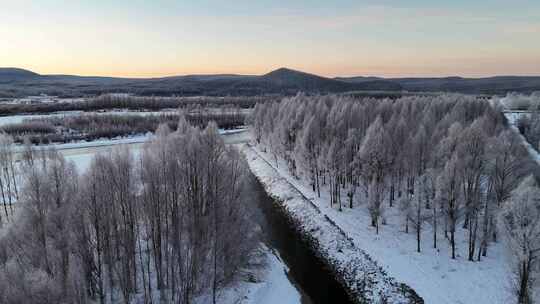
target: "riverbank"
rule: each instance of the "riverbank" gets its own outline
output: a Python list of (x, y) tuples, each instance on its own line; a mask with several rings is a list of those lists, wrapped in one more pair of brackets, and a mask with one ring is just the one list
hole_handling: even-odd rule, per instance
[[(230, 285), (225, 287), (219, 291), (217, 302), (227, 304), (272, 304), (276, 303), (287, 304), (301, 304), (301, 294), (290, 281), (287, 274), (289, 269), (282, 259), (279, 253), (262, 244), (250, 265), (249, 269), (243, 271), (244, 278), (241, 278)], [(198, 297), (193, 303), (200, 304), (212, 303), (211, 293), (206, 295)]]
[(281, 208), (285, 210), (298, 230), (312, 245), (321, 258), (334, 273), (336, 277), (346, 289), (351, 299), (358, 303), (423, 303), (422, 299), (408, 286), (398, 282), (387, 274), (370, 256), (354, 244), (353, 240), (326, 215), (307, 197), (279, 174), (270, 163), (260, 156), (256, 150), (249, 146), (244, 146), (243, 151), (246, 156), (250, 168), (254, 174), (263, 185), (267, 193), (274, 198)]

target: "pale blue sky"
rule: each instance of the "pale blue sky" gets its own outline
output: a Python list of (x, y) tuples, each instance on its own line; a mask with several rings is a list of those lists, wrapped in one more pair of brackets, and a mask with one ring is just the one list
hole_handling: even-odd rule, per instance
[(238, 73), (261, 74), (278, 67), (285, 66), (325, 75), (434, 76), (459, 75), (467, 76), (506, 75), (540, 75), (540, 1), (439, 1), (351, 1), (347, 0), (331, 1), (229, 1), (213, 0), (191, 1), (64, 1), (54, 0), (26, 1), (0, 0), (0, 40), (0, 66), (24, 67), (42, 73), (64, 73), (88, 75), (137, 76), (155, 76), (200, 73)]

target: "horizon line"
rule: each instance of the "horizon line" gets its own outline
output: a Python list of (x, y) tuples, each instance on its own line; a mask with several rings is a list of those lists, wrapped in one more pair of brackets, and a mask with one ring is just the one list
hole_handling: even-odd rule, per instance
[(389, 79), (406, 78), (454, 78), (475, 79), (479, 79), (501, 77), (540, 77), (540, 72), (537, 74), (479, 74), (482, 76), (464, 76), (457, 74), (441, 74), (437, 75), (427, 74), (413, 75), (409, 74), (405, 74), (398, 76), (382, 76), (370, 74), (347, 74), (334, 76), (332, 75), (319, 74), (303, 70), (286, 67), (279, 67), (260, 74), (227, 72), (210, 72), (192, 73), (158, 74), (145, 76), (143, 75), (102, 74), (101, 75), (80, 73), (82, 74), (56, 73), (42, 73), (32, 69), (22, 67), (8, 66), (0, 67), (0, 69), (16, 69), (28, 71), (39, 75), (40, 76), (64, 76), (87, 77), (112, 78), (135, 79), (154, 79), (176, 77), (203, 76), (228, 76), (249, 76), (247, 77), (263, 76), (277, 70), (284, 69), (313, 75), (330, 79), (343, 78), (353, 78), (357, 77)]

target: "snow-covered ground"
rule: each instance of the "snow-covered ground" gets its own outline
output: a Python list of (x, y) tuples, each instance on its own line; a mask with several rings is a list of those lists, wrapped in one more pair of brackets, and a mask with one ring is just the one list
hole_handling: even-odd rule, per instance
[[(82, 151), (88, 150), (92, 152), (99, 148), (105, 148), (117, 145), (130, 145), (131, 148), (135, 147), (140, 148), (144, 142), (148, 141), (153, 136), (152, 132), (147, 134), (134, 136), (114, 138), (112, 139), (103, 139), (91, 141), (81, 141), (69, 143), (62, 143), (39, 146), (46, 148), (54, 148), (62, 152), (66, 156), (73, 154), (81, 154)], [(227, 144), (233, 144), (246, 142), (250, 139), (246, 128), (239, 128), (230, 130), (220, 129), (218, 130)], [(24, 145), (16, 145), (14, 148), (17, 153), (24, 149)]]
[(25, 114), (5, 116), (0, 116), (0, 126), (8, 124), (20, 123), (27, 119), (51, 118), (55, 117), (62, 118), (73, 116), (84, 115), (93, 115), (91, 114), (100, 115), (137, 115), (141, 116), (152, 115), (171, 114), (175, 114), (178, 112), (173, 109), (172, 110), (154, 111), (137, 111), (121, 110), (99, 111), (94, 112), (74, 111), (68, 111), (51, 113), (43, 114)]
[(0, 126), (2, 126), (8, 124), (20, 123), (27, 119), (51, 117), (59, 117), (61, 118), (74, 115), (79, 115), (83, 112), (79, 111), (67, 111), (65, 112), (61, 112), (46, 114), (40, 115), (42, 114), (33, 115), (27, 114), (29, 115), (16, 115), (4, 116), (0, 116)]
[[(277, 252), (274, 251), (263, 245), (262, 248), (262, 268), (247, 270), (257, 279), (253, 282), (243, 281), (234, 284), (223, 289), (219, 294), (218, 303), (231, 304), (301, 304), (301, 294), (291, 282), (287, 274), (289, 270)], [(196, 304), (202, 304), (211, 303), (211, 298), (207, 297), (202, 297), (196, 300)]]
[[(273, 156), (263, 153), (259, 148), (245, 149), (251, 169), (266, 185), (265, 189), (275, 196), (289, 198), (293, 187), (309, 198), (311, 202), (296, 200), (291, 208), (302, 208), (312, 203), (321, 213), (340, 228), (356, 247), (360, 248), (371, 257), (393, 277), (411, 287), (428, 303), (509, 303), (512, 297), (509, 287), (509, 271), (503, 246), (499, 243), (492, 244), (489, 248), (488, 255), (479, 262), (467, 262), (467, 243), (464, 230), (457, 230), (457, 260), (450, 259), (449, 243), (441, 233), (438, 237), (438, 249), (432, 249), (432, 230), (427, 224), (422, 235), (422, 253), (416, 253), (416, 238), (412, 230), (408, 235), (404, 231), (403, 220), (398, 216), (397, 207), (387, 208), (385, 215), (387, 224), (382, 226), (378, 235), (370, 225), (370, 219), (365, 204), (357, 201), (353, 209), (346, 208), (341, 212), (329, 206), (329, 198), (327, 189), (321, 189), (321, 198), (317, 198), (306, 181), (293, 178), (287, 170), (284, 162), (276, 168)], [(327, 231), (314, 231), (313, 236), (317, 238), (319, 234), (327, 235)], [(309, 225), (315, 218), (302, 218), (305, 224)]]
[(505, 116), (511, 125), (516, 125), (518, 121), (519, 118), (524, 115), (527, 115), (531, 112), (527, 111), (503, 111), (504, 116)]
[[(137, 158), (144, 143), (151, 138), (152, 134), (146, 134), (148, 135), (120, 139), (104, 140), (54, 145), (64, 156), (68, 160), (74, 161), (79, 172), (84, 172), (88, 167), (93, 156), (100, 151), (105, 151), (113, 146), (120, 145), (127, 145)], [(234, 130), (220, 130), (220, 134), (222, 134), (226, 143), (233, 144), (241, 143), (247, 141), (249, 136), (245, 129), (238, 129)]]
[[(60, 143), (56, 144), (42, 145), (42, 147), (49, 148), (54, 148), (58, 150), (63, 150), (78, 149), (89, 148), (104, 147), (109, 146), (130, 144), (143, 143), (147, 141), (152, 137), (152, 133), (146, 133), (148, 134), (134, 136), (114, 138), (112, 139), (103, 139), (91, 141), (83, 141), (68, 143)], [(15, 147), (19, 150), (24, 148), (23, 144)]]

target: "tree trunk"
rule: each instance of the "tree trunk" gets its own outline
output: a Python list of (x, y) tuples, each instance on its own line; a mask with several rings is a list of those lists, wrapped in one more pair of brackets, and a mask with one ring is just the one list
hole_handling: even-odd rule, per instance
[(342, 211), (341, 194), (341, 188), (339, 187), (339, 183), (337, 183), (336, 186), (337, 197), (339, 206), (339, 211)]
[(417, 234), (417, 252), (421, 252), (420, 244), (421, 242), (421, 229), (419, 225), (416, 230)]
[(408, 235), (409, 231), (409, 218), (407, 215), (406, 220), (405, 229), (405, 233), (407, 233)]
[(452, 230), (450, 231), (450, 235), (451, 249), (452, 259), (455, 259), (455, 240), (454, 236), (455, 232)]
[(532, 303), (530, 298), (529, 291), (529, 266), (527, 261), (523, 261), (522, 260), (521, 265), (519, 272), (520, 276), (520, 283), (518, 293), (518, 303), (521, 304), (530, 304)]
[(393, 204), (395, 196), (395, 189), (394, 180), (392, 177), (392, 183), (390, 188), (389, 205), (391, 208), (393, 205)]
[(6, 221), (7, 221), (9, 215), (8, 214), (7, 204), (5, 196), (3, 182), (2, 183), (2, 179), (0, 176), (0, 190), (2, 197), (3, 204), (4, 208)]
[(478, 228), (478, 216), (476, 211), (475, 210), (471, 216), (469, 226), (470, 224), (469, 231), (469, 253), (468, 260), (470, 261), (474, 261), (474, 256), (476, 249), (477, 230)]
[(437, 248), (437, 213), (436, 211), (437, 207), (435, 206), (433, 206), (433, 248)]
[(319, 198), (321, 197), (320, 192), (319, 171), (320, 170), (316, 169), (316, 183), (317, 193)]

